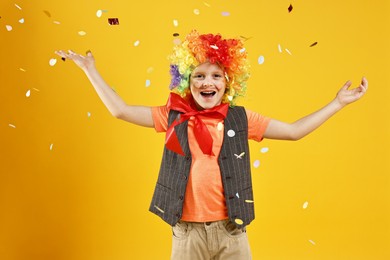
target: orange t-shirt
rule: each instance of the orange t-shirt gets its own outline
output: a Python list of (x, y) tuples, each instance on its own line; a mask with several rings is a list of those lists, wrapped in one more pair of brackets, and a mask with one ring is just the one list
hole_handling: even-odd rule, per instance
[[(182, 216), (182, 221), (199, 222), (203, 222), (223, 220), (228, 218), (227, 208), (225, 201), (224, 192), (220, 170), (218, 162), (218, 158), (222, 145), (224, 134), (224, 128), (223, 119), (215, 119), (204, 116), (198, 116), (206, 125), (213, 139), (213, 156), (203, 154), (194, 136), (193, 128), (194, 122), (192, 116), (188, 122), (188, 136), (189, 146), (192, 157), (192, 162), (184, 200)], [(262, 138), (270, 119), (251, 111), (246, 110), (248, 121), (248, 138), (260, 142)], [(166, 106), (152, 107), (152, 112), (155, 128), (157, 132), (165, 132), (168, 127), (168, 115), (169, 111)]]

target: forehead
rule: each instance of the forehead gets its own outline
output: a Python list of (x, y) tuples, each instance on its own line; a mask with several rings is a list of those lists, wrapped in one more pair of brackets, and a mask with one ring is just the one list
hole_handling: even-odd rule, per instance
[(225, 71), (217, 64), (208, 62), (206, 62), (199, 65), (194, 69), (193, 73), (202, 72), (221, 72)]

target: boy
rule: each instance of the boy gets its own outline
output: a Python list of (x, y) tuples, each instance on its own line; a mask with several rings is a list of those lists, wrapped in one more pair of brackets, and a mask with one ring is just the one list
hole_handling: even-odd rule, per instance
[(347, 82), (337, 94), (336, 98), (323, 108), (293, 123), (287, 123), (272, 119), (235, 105), (236, 98), (244, 95), (249, 74), (246, 52), (240, 39), (224, 39), (218, 34), (200, 34), (195, 30), (186, 36), (185, 41), (175, 46), (173, 54), (170, 56), (172, 81), (170, 87), (172, 91), (165, 106), (156, 107), (134, 106), (128, 105), (108, 86), (95, 68), (95, 61), (90, 51), (85, 57), (73, 52), (56, 51), (61, 57), (71, 59), (84, 71), (102, 100), (113, 116), (137, 125), (154, 128), (159, 132), (166, 132), (166, 142), (158, 179), (149, 210), (156, 214), (173, 227), (172, 259), (252, 259), (245, 228), (254, 218), (253, 196), (248, 143), (248, 139), (260, 141), (264, 138), (291, 140), (298, 140), (313, 131), (346, 105), (360, 99), (367, 90), (368, 82), (364, 77), (359, 87), (350, 90), (351, 82)]

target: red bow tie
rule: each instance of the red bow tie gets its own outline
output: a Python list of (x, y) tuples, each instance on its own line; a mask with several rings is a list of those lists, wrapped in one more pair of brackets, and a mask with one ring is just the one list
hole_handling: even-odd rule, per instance
[(181, 155), (185, 155), (181, 147), (177, 136), (174, 127), (188, 120), (192, 115), (194, 118), (194, 135), (203, 153), (209, 155), (214, 155), (212, 151), (213, 145), (213, 140), (211, 135), (207, 127), (204, 123), (199, 117), (199, 115), (206, 115), (211, 118), (219, 119), (223, 119), (226, 117), (228, 110), (228, 104), (222, 104), (217, 106), (210, 109), (202, 110), (199, 111), (195, 109), (184, 99), (177, 94), (171, 93), (168, 100), (167, 105), (168, 110), (174, 110), (183, 113), (178, 120), (176, 120), (171, 124), (166, 133), (166, 148)]

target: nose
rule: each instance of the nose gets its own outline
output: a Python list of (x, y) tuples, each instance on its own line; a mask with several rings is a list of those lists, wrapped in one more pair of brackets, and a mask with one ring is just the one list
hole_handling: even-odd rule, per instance
[(202, 86), (206, 87), (213, 86), (213, 82), (208, 78), (205, 78), (205, 79), (202, 84)]

